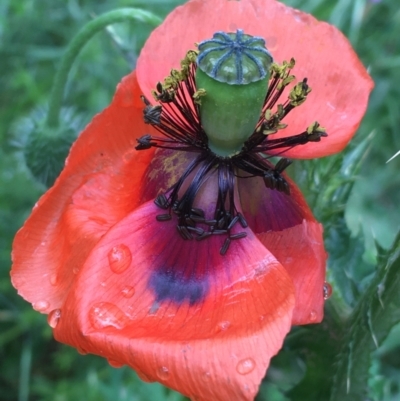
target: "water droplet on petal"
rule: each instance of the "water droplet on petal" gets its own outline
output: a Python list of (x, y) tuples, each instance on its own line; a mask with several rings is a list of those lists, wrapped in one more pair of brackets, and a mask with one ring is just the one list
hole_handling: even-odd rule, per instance
[(130, 298), (134, 295), (135, 291), (135, 288), (132, 286), (125, 286), (122, 290), (122, 295), (126, 298)]
[(18, 275), (14, 275), (13, 274), (12, 279), (13, 286), (17, 288), (25, 285), (26, 284), (26, 280), (25, 277)]
[(236, 32), (238, 28), (238, 26), (235, 22), (231, 22), (233, 23), (230, 23), (229, 27), (229, 31), (232, 32)]
[(137, 151), (134, 149), (130, 149), (132, 150), (128, 150), (122, 157), (124, 162), (126, 163), (130, 163), (135, 156)]
[(325, 282), (323, 288), (323, 294), (324, 300), (326, 300), (330, 298), (332, 294), (333, 290), (331, 285), (327, 282)]
[(157, 369), (157, 376), (162, 380), (167, 380), (169, 378), (170, 374), (169, 369), (167, 367), (163, 366)]
[(276, 51), (278, 47), (277, 38), (276, 36), (270, 36), (265, 38), (266, 44), (267, 49), (270, 51)]
[(121, 363), (121, 362), (110, 359), (108, 359), (108, 361), (109, 365), (115, 368), (120, 368), (125, 365), (123, 364), (125, 363)]
[(88, 353), (85, 349), (81, 348), (78, 347), (77, 350), (79, 354), (83, 355), (87, 355)]
[(245, 375), (250, 373), (254, 370), (256, 365), (254, 360), (251, 358), (246, 358), (244, 359), (239, 361), (236, 367), (237, 372), (242, 375)]
[(54, 274), (50, 276), (50, 284), (54, 286), (57, 284), (57, 274)]
[(107, 302), (101, 302), (95, 304), (90, 308), (89, 313), (89, 320), (92, 325), (95, 329), (101, 329), (107, 327), (113, 327), (117, 329), (123, 329), (129, 323), (129, 319), (122, 311), (122, 310), (115, 305)]
[(42, 300), (44, 301), (39, 301), (35, 302), (32, 306), (36, 311), (42, 312), (46, 311), (49, 307), (50, 306), (49, 302)]
[(216, 332), (226, 331), (231, 325), (231, 322), (229, 321), (222, 321), (218, 323), (216, 328)]
[(278, 307), (276, 311), (276, 315), (279, 317), (282, 317), (286, 315), (287, 311), (283, 306), (279, 306), (281, 307)]
[(207, 382), (211, 380), (211, 373), (207, 371), (208, 372), (204, 372), (202, 375), (202, 379)]
[(124, 244), (121, 244), (114, 247), (109, 251), (108, 255), (108, 259), (111, 270), (115, 273), (119, 274), (123, 272), (131, 265), (132, 257), (130, 249)]
[(309, 317), (310, 321), (315, 321), (317, 318), (317, 312), (315, 310), (311, 310), (311, 313), (310, 311)]
[(292, 14), (295, 18), (296, 21), (301, 22), (307, 25), (310, 23), (307, 15), (303, 12), (299, 10), (295, 9), (293, 9)]
[(72, 270), (73, 274), (76, 274), (74, 275), (78, 274), (80, 269), (78, 267), (74, 267)]
[(56, 309), (52, 311), (48, 314), (47, 321), (50, 327), (54, 329), (57, 325), (61, 316), (61, 311), (60, 309)]

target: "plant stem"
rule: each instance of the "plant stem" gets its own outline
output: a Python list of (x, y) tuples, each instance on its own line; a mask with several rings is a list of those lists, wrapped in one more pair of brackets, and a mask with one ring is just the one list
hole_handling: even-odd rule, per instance
[(144, 22), (154, 26), (159, 25), (162, 21), (159, 17), (149, 12), (135, 8), (123, 8), (114, 10), (97, 17), (85, 25), (76, 35), (70, 43), (64, 55), (61, 60), (61, 64), (57, 72), (54, 80), (49, 103), (49, 109), (46, 122), (47, 127), (57, 127), (59, 123), (59, 114), (62, 104), (64, 92), (68, 77), (69, 72), (76, 58), (82, 49), (91, 38), (98, 32), (102, 30), (109, 25), (119, 22), (123, 22), (129, 20)]

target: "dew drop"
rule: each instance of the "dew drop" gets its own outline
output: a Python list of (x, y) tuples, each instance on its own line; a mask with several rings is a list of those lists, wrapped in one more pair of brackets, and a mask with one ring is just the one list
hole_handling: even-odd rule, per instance
[(49, 302), (42, 300), (43, 301), (38, 301), (36, 302), (32, 305), (34, 310), (41, 312), (42, 312), (46, 311), (49, 307), (50, 306)]
[(50, 327), (54, 329), (55, 329), (58, 323), (61, 316), (61, 311), (60, 309), (56, 309), (52, 311), (48, 314), (47, 321)]
[(78, 267), (74, 267), (72, 270), (73, 274), (77, 275), (78, 274), (80, 269)]
[(303, 23), (308, 25), (310, 23), (308, 17), (305, 13), (295, 9), (293, 9), (292, 12), (296, 21), (299, 22)]
[(157, 376), (162, 380), (167, 380), (169, 378), (170, 374), (169, 369), (167, 367), (163, 366), (157, 369)]
[(22, 276), (14, 275), (13, 277), (12, 275), (12, 280), (13, 286), (17, 288), (20, 287), (24, 286), (26, 283), (26, 279)]
[(323, 294), (324, 300), (326, 300), (330, 298), (332, 294), (333, 290), (331, 285), (327, 282), (325, 282), (323, 288)]
[(276, 36), (270, 36), (265, 38), (266, 44), (267, 47), (269, 51), (276, 51), (278, 47), (277, 38)]
[(125, 286), (122, 290), (122, 295), (126, 298), (130, 298), (134, 295), (135, 291), (135, 288), (132, 286)]
[(281, 307), (278, 307), (276, 312), (277, 314), (277, 316), (281, 317), (286, 316), (287, 312), (287, 309), (283, 306), (279, 306)]
[(50, 276), (50, 284), (54, 286), (57, 284), (57, 274), (54, 274)]
[(110, 359), (108, 359), (108, 361), (109, 365), (115, 368), (120, 368), (124, 366), (124, 363), (121, 363), (121, 362)]
[(88, 353), (85, 349), (81, 348), (78, 347), (77, 350), (78, 353), (82, 355), (87, 355)]
[(250, 388), (246, 383), (243, 387), (243, 390), (246, 392), (250, 392)]
[(317, 312), (315, 310), (311, 310), (311, 313), (310, 311), (309, 317), (310, 321), (315, 321), (317, 318)]
[(245, 375), (250, 373), (254, 370), (256, 365), (254, 360), (251, 358), (246, 358), (239, 361), (236, 367), (237, 372), (242, 375)]
[(128, 151), (122, 156), (124, 163), (126, 163), (127, 164), (131, 162), (134, 157), (136, 156), (136, 152), (138, 152), (134, 149)]
[(108, 254), (108, 259), (111, 270), (115, 273), (119, 274), (123, 272), (131, 265), (132, 257), (130, 249), (124, 244), (119, 244), (111, 249)]
[(115, 305), (111, 303), (105, 302), (95, 303), (90, 309), (89, 312), (89, 320), (92, 326), (96, 329), (102, 329), (108, 327), (113, 327), (117, 329), (123, 329), (129, 323), (129, 319), (122, 311), (122, 310)]
[(203, 381), (208, 382), (211, 380), (211, 373), (207, 371), (208, 372), (204, 372), (202, 375), (202, 377)]
[(231, 22), (233, 23), (230, 23), (229, 27), (229, 31), (232, 32), (236, 32), (238, 28), (238, 26), (235, 22)]
[(231, 322), (229, 321), (222, 321), (218, 323), (216, 328), (216, 332), (220, 332), (225, 331), (231, 326)]

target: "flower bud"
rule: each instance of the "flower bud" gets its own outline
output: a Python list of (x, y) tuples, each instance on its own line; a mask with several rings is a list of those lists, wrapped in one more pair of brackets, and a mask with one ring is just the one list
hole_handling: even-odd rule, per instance
[(35, 179), (47, 187), (51, 187), (63, 168), (71, 146), (76, 138), (76, 131), (69, 127), (49, 128), (41, 126), (31, 131), (24, 149), (24, 154), (27, 165)]

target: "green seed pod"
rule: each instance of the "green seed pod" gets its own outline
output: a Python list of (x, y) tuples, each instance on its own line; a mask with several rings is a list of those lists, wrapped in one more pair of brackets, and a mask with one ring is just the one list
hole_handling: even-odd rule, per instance
[(272, 57), (265, 47), (265, 41), (261, 38), (244, 34), (241, 29), (234, 33), (216, 32), (212, 39), (204, 41), (199, 44), (199, 54), (197, 60), (196, 85), (197, 89), (205, 89), (206, 95), (201, 98), (200, 112), (201, 122), (209, 140), (209, 147), (215, 153), (221, 156), (230, 156), (240, 151), (244, 143), (252, 134), (260, 117), (267, 90), (269, 75), (269, 68), (272, 62)]

